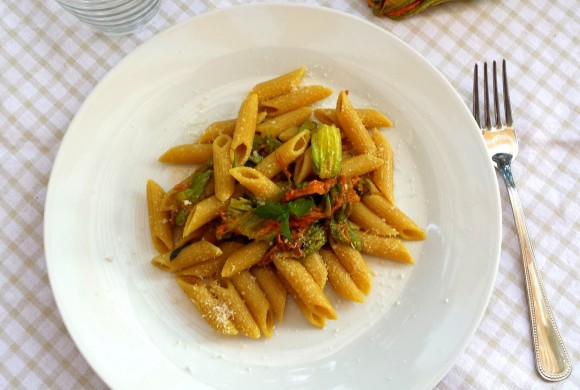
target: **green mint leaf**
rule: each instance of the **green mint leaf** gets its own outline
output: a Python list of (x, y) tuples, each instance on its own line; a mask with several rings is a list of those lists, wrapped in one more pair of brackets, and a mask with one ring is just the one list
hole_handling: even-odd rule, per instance
[(277, 220), (283, 216), (289, 214), (285, 206), (277, 202), (273, 201), (266, 201), (264, 204), (259, 206), (254, 209), (255, 214), (260, 217), (266, 219), (270, 219)]
[(290, 213), (297, 217), (301, 217), (309, 212), (315, 204), (311, 198), (300, 198), (290, 202), (286, 205), (289, 212)]

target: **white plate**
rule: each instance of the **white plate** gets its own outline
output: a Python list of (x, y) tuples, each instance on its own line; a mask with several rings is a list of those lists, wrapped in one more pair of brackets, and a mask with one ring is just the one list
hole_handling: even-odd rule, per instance
[[(66, 134), (51, 175), (45, 214), (45, 247), (51, 285), (66, 326), (85, 358), (112, 388), (174, 388), (261, 389), (322, 389), (431, 388), (451, 367), (482, 319), (495, 278), (500, 250), (500, 212), (496, 178), (475, 125), (462, 100), (438, 72), (408, 46), (380, 28), (356, 18), (326, 9), (292, 5), (254, 5), (227, 9), (200, 16), (165, 31), (130, 54), (98, 85), (79, 111)], [(210, 121), (234, 116), (245, 92), (257, 82), (303, 65), (309, 68), (307, 83), (320, 82), (336, 90), (349, 88), (352, 99), (359, 105), (371, 105), (385, 111), (396, 123), (387, 133), (396, 152), (396, 198), (401, 208), (427, 229), (428, 240), (408, 245), (418, 264), (411, 267), (373, 259), (368, 260), (377, 274), (371, 294), (364, 305), (342, 302), (332, 295), (340, 318), (321, 330), (310, 327), (293, 305), (271, 339), (259, 341), (222, 337), (210, 331), (170, 275), (153, 268), (149, 263), (154, 251), (149, 241), (144, 190), (146, 179), (153, 178), (168, 188), (186, 171), (159, 164), (155, 159), (170, 146), (193, 139)], [(323, 104), (333, 106), (334, 97)]]

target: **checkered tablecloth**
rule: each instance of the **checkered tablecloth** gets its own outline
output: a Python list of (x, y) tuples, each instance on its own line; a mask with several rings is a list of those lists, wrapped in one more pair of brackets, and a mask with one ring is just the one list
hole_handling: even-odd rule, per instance
[[(520, 155), (514, 166), (514, 174), (527, 215), (528, 229), (534, 243), (538, 262), (552, 307), (575, 368), (570, 378), (558, 384), (547, 384), (535, 373), (530, 330), (519, 248), (505, 186), (500, 183), (504, 230), (500, 266), (490, 303), (478, 330), (452, 369), (438, 385), (438, 389), (509, 389), (580, 388), (580, 286), (578, 269), (580, 248), (580, 35), (577, 0), (516, 1), (483, 0), (450, 2), (403, 21), (374, 17), (364, 0), (310, 1), (306, 3), (334, 8), (370, 21), (400, 37), (443, 73), (468, 104), (471, 98), (473, 62), (505, 58), (509, 60), (511, 97), (521, 143)], [(21, 1), (0, 3), (0, 210), (0, 389), (97, 389), (107, 387), (81, 355), (67, 332), (57, 309), (48, 280), (43, 248), (43, 210), (49, 175), (61, 141), (73, 117), (87, 96), (108, 71), (139, 45), (172, 25), (208, 11), (250, 2), (245, 0), (195, 1), (164, 0), (158, 15), (146, 28), (132, 35), (110, 38), (92, 32), (52, 1)]]

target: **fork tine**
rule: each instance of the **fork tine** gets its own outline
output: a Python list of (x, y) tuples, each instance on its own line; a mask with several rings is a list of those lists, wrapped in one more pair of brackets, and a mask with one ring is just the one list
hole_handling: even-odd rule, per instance
[(475, 64), (474, 69), (473, 82), (472, 111), (475, 119), (479, 128), (481, 124), (480, 119), (479, 98), (478, 85), (478, 66), (479, 65)]
[(484, 62), (484, 112), (485, 124), (485, 128), (489, 130), (491, 127), (490, 113), (489, 104), (489, 98), (488, 81), (487, 62)]
[(494, 59), (493, 64), (493, 89), (494, 103), (495, 123), (495, 127), (500, 129), (501, 125), (501, 121), (499, 107), (499, 100), (497, 84), (497, 77), (496, 62)]
[(512, 123), (511, 107), (509, 95), (507, 78), (506, 65), (506, 60), (503, 58), (502, 65), (503, 90), (504, 100), (504, 105), (506, 121), (506, 126), (512, 126), (513, 122)]

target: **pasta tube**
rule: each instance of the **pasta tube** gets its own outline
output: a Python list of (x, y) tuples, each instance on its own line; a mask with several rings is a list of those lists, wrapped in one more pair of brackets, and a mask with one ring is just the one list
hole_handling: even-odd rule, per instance
[(278, 276), (275, 271), (271, 266), (266, 266), (262, 267), (253, 267), (250, 271), (254, 277), (267, 298), (274, 313), (275, 318), (278, 322), (282, 322), (284, 315), (287, 297), (287, 291), (283, 283)]
[(308, 106), (325, 98), (332, 94), (332, 90), (324, 86), (318, 85), (310, 85), (312, 86), (307, 86), (295, 88), (283, 95), (261, 102), (261, 106), (266, 110), (268, 117), (274, 117), (298, 109), (298, 108)]
[(414, 260), (401, 240), (397, 238), (377, 236), (366, 232), (357, 232), (362, 245), (361, 251), (365, 253), (380, 257), (385, 259), (397, 261), (403, 263), (414, 264)]
[(345, 299), (361, 303), (364, 302), (364, 297), (354, 282), (349, 274), (331, 251), (325, 250), (320, 250), (320, 252), (328, 271), (328, 280), (336, 292)]
[(318, 313), (312, 311), (310, 307), (305, 303), (300, 295), (296, 291), (283, 276), (282, 279), (288, 291), (298, 306), (300, 310), (308, 322), (312, 325), (319, 328), (324, 328), (326, 324), (326, 318)]
[(357, 203), (352, 206), (352, 211), (350, 216), (350, 220), (360, 227), (369, 232), (375, 234), (382, 236), (397, 236), (398, 234), (397, 230), (389, 225), (362, 203)]
[(314, 170), (314, 166), (310, 147), (305, 150), (302, 156), (301, 156), (296, 160), (294, 172), (294, 183), (299, 184), (305, 180), (308, 177), (313, 174)]
[(316, 253), (306, 257), (302, 260), (302, 264), (309, 273), (320, 287), (322, 290), (325, 285), (327, 280), (328, 274), (324, 261), (321, 256), (317, 251)]
[[(392, 127), (393, 123), (382, 113), (375, 109), (354, 109), (364, 125), (367, 129), (372, 128), (385, 128)], [(336, 109), (330, 109), (322, 108), (314, 110), (314, 116), (323, 123), (328, 124), (338, 124), (338, 120), (336, 114)]]
[(290, 258), (277, 257), (274, 261), (276, 268), (304, 303), (310, 311), (320, 317), (335, 319), (337, 318), (336, 312), (330, 303), (320, 287), (300, 262), (300, 261)]
[(207, 144), (183, 144), (171, 148), (159, 157), (159, 162), (165, 163), (184, 164), (203, 164), (212, 158), (212, 146)]
[(244, 187), (251, 191), (255, 195), (260, 198), (269, 200), (277, 198), (282, 193), (282, 189), (275, 183), (258, 170), (248, 167), (237, 167), (229, 170), (230, 175), (234, 178)]
[(340, 263), (346, 270), (360, 291), (365, 295), (369, 295), (372, 285), (372, 273), (367, 263), (359, 251), (355, 249), (350, 245), (331, 241), (332, 250), (338, 259)]
[(216, 257), (222, 254), (221, 248), (215, 246), (207, 241), (202, 240), (193, 243), (178, 251), (163, 253), (153, 258), (152, 264), (163, 270), (171, 272), (176, 272), (202, 262)]
[(197, 203), (190, 212), (186, 221), (183, 232), (183, 236), (187, 236), (215, 218), (219, 216), (221, 210), (226, 206), (227, 202), (222, 202), (215, 196), (211, 196)]
[(256, 94), (250, 93), (242, 103), (240, 107), (232, 140), (231, 147), (230, 157), (235, 166), (244, 164), (248, 159), (251, 152), (256, 128), (258, 112), (258, 98)]
[(274, 323), (273, 311), (270, 309), (270, 305), (264, 293), (255, 279), (250, 273), (250, 272), (246, 270), (237, 274), (232, 277), (233, 284), (247, 306), (260, 330), (267, 338), (271, 337), (273, 331)]
[(240, 248), (230, 255), (222, 270), (222, 277), (230, 277), (240, 272), (249, 268), (260, 261), (266, 253), (269, 247), (269, 243), (262, 241), (252, 241), (252, 242)]
[(222, 242), (218, 247), (223, 252), (218, 256), (186, 268), (179, 272), (179, 275), (186, 276), (194, 276), (200, 278), (205, 278), (214, 277), (220, 275), (223, 267), (229, 256), (236, 250), (244, 245), (240, 243), (231, 241)]
[(173, 234), (171, 226), (169, 223), (170, 212), (161, 209), (162, 204), (165, 192), (154, 180), (147, 180), (146, 193), (148, 209), (150, 233), (151, 239), (154, 246), (159, 253), (167, 252), (173, 248)]
[(303, 66), (291, 72), (263, 82), (258, 84), (252, 88), (251, 92), (257, 95), (259, 102), (266, 100), (288, 93), (300, 83), (306, 71), (306, 67)]
[(309, 130), (304, 130), (283, 144), (273, 152), (263, 159), (255, 168), (257, 170), (263, 174), (268, 178), (272, 178), (283, 170), (286, 169), (289, 164), (293, 162), (301, 155), (302, 155), (308, 146), (311, 134)]
[(235, 180), (229, 173), (229, 169), (231, 168), (230, 151), (232, 139), (226, 135), (219, 135), (212, 144), (213, 151), (214, 189), (216, 198), (222, 202), (228, 200), (234, 192), (235, 188)]
[(232, 137), (235, 129), (236, 123), (236, 119), (230, 119), (226, 120), (215, 122), (209, 125), (198, 139), (197, 143), (203, 144), (207, 144), (211, 143), (219, 136), (223, 134)]
[(408, 240), (422, 240), (426, 238), (425, 232), (410, 218), (396, 206), (387, 201), (386, 198), (378, 194), (373, 194), (363, 197), (363, 202), (366, 206), (398, 231), (401, 238)]
[(371, 136), (377, 148), (376, 155), (379, 158), (383, 160), (383, 162), (372, 174), (372, 180), (375, 185), (392, 205), (394, 203), (394, 159), (392, 147), (384, 135), (375, 128), (371, 132)]
[(349, 158), (342, 161), (341, 168), (341, 174), (348, 177), (360, 176), (373, 171), (379, 168), (383, 164), (383, 160), (379, 158), (369, 154), (361, 154)]
[(217, 299), (210, 292), (203, 281), (195, 278), (177, 276), (176, 280), (180, 286), (196, 307), (201, 314), (203, 319), (215, 330), (220, 333), (227, 335), (234, 335), (238, 334), (238, 330), (231, 320), (233, 313), (226, 304)]
[(220, 301), (225, 303), (232, 313), (232, 321), (238, 331), (242, 333), (248, 337), (256, 339), (260, 337), (260, 330), (243, 300), (234, 286), (231, 280), (225, 279), (220, 280), (214, 280), (209, 283), (209, 289)]
[(345, 91), (341, 91), (336, 104), (336, 115), (340, 126), (347, 137), (351, 142), (357, 154), (362, 154), (375, 153), (376, 147), (363, 123), (353, 107), (348, 96)]
[(299, 126), (311, 117), (313, 111), (311, 107), (302, 107), (295, 110), (273, 118), (267, 119), (256, 126), (256, 131), (264, 135), (268, 135), (272, 137), (277, 137), (287, 129)]

